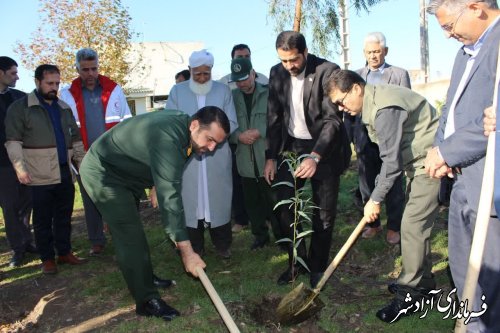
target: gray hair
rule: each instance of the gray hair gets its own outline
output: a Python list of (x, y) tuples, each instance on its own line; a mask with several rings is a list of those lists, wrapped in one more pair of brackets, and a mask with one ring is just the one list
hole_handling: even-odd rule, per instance
[(75, 64), (77, 69), (80, 69), (80, 62), (83, 60), (94, 60), (98, 61), (98, 55), (96, 51), (92, 49), (88, 48), (84, 48), (79, 50), (76, 54), (76, 62)]
[(449, 11), (453, 12), (457, 12), (469, 3), (474, 2), (482, 2), (486, 4), (490, 9), (498, 9), (497, 0), (478, 0), (474, 1), (468, 0), (429, 0), (426, 10), (430, 15), (436, 15), (437, 10), (441, 8), (447, 9)]
[(368, 34), (367, 34), (364, 40), (364, 45), (366, 45), (368, 43), (379, 43), (382, 48), (383, 48), (387, 47), (386, 43), (386, 39), (383, 33), (379, 32), (372, 32)]

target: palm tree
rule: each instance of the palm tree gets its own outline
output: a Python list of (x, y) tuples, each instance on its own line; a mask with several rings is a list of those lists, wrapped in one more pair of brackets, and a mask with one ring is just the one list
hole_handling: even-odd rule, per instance
[[(295, 0), (295, 10), (291, 9), (292, 3), (290, 0), (269, 0), (269, 14), (275, 21), (275, 27), (277, 31), (288, 30), (284, 28), (293, 21), (293, 31), (309, 31), (312, 35), (312, 47), (313, 51), (325, 56), (330, 55), (331, 51), (331, 45), (336, 50), (340, 43), (339, 22), (339, 10), (346, 6), (347, 0)], [(350, 7), (352, 7), (358, 12), (362, 10), (369, 11), (369, 8), (385, 0), (350, 0)]]

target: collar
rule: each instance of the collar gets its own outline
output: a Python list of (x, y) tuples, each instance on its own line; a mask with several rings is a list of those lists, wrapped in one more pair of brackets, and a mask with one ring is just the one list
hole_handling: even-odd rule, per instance
[(377, 72), (377, 71), (381, 73), (382, 75), (384, 71), (384, 70), (386, 67), (386, 63), (384, 62), (380, 67), (374, 70), (369, 67), (368, 68), (369, 72)]
[(5, 90), (1, 91), (0, 90), (0, 94), (3, 94), (1, 95), (8, 93), (10, 91), (10, 87), (8, 85)]
[(463, 48), (464, 52), (471, 56), (471, 57), (475, 57), (477, 55), (489, 34), (493, 28), (498, 22), (500, 19), (500, 15), (495, 18), (495, 19), (482, 34), (476, 42), (472, 45), (465, 45)]
[(96, 90), (95, 89), (103, 88), (102, 87), (102, 85), (99, 79), (97, 79), (96, 85), (95, 85), (93, 90), (91, 90), (84, 86), (80, 78), (80, 83), (83, 91), (84, 90), (91, 92)]

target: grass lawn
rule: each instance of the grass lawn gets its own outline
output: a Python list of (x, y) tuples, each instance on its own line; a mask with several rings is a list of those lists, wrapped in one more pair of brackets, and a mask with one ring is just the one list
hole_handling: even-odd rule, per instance
[[(89, 259), (87, 264), (77, 267), (60, 266), (58, 275), (45, 276), (40, 273), (40, 261), (34, 256), (28, 256), (24, 266), (14, 269), (7, 267), (10, 255), (6, 241), (4, 226), (0, 223), (0, 332), (22, 331), (39, 332), (227, 332), (225, 326), (199, 280), (192, 278), (185, 273), (179, 258), (166, 238), (159, 221), (158, 212), (146, 206), (141, 211), (150, 248), (154, 271), (159, 277), (175, 279), (178, 285), (159, 292), (165, 301), (179, 310), (183, 315), (169, 323), (153, 318), (136, 317), (134, 304), (115, 262), (111, 235), (103, 256)], [(298, 325), (283, 326), (276, 322), (274, 311), (279, 300), (292, 289), (292, 285), (280, 287), (275, 283), (280, 273), (286, 268), (287, 256), (275, 245), (256, 251), (249, 251), (253, 238), (248, 229), (234, 236), (231, 260), (218, 259), (207, 234), (206, 249), (207, 274), (238, 326), (244, 332), (451, 332), (455, 323), (434, 309), (425, 315), (421, 312), (392, 324), (383, 323), (375, 317), (376, 311), (392, 299), (386, 285), (397, 277), (401, 268), (400, 246), (389, 246), (385, 241), (385, 232), (370, 240), (359, 239), (318, 296), (326, 305), (318, 315)], [(352, 192), (356, 186), (357, 179), (353, 171), (349, 171), (342, 179), (331, 257), (332, 259), (362, 217), (352, 202)], [(447, 273), (447, 246), (446, 211), (442, 211), (436, 223), (432, 238), (434, 271), (439, 287), (449, 292), (450, 284)], [(73, 219), (73, 248), (78, 255), (86, 257), (89, 248), (80, 200), (78, 196)], [(308, 277), (302, 274), (297, 280), (308, 285)]]

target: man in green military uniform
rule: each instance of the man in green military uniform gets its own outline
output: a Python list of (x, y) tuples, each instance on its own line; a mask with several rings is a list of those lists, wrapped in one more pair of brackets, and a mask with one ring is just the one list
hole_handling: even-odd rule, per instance
[(142, 195), (144, 188), (155, 185), (162, 222), (168, 235), (179, 250), (186, 271), (197, 277), (197, 269), (207, 266), (193, 250), (186, 231), (183, 205), (181, 195), (181, 188), (184, 165), (192, 151), (198, 154), (215, 150), (218, 144), (224, 141), (229, 132), (229, 122), (224, 112), (217, 107), (209, 106), (201, 109), (191, 117), (179, 111), (169, 110), (142, 115), (127, 119), (104, 134), (91, 146), (80, 168), (82, 181), (89, 195), (108, 224), (112, 234), (118, 263), (130, 291), (136, 302), (136, 314), (159, 317), (165, 320), (170, 320), (179, 315), (178, 311), (168, 305), (162, 300), (153, 284), (153, 276), (148, 246), (135, 201)]
[(386, 322), (396, 322), (403, 314), (403, 310), (409, 308), (408, 314), (416, 312), (414, 301), (419, 300), (435, 287), (435, 282), (431, 271), (432, 267), (430, 244), (430, 235), (438, 210), (438, 201), (439, 181), (425, 174), (424, 163), (427, 151), (431, 149), (438, 123), (438, 117), (434, 108), (421, 96), (404, 87), (389, 85), (369, 85), (356, 73), (345, 69), (333, 73), (328, 81), (327, 92), (332, 102), (338, 105), (339, 109), (353, 116), (361, 114), (361, 120), (366, 127), (371, 140), (379, 145), (380, 157), (383, 163), (373, 191), (364, 208), (364, 218), (372, 223), (380, 214), (380, 205), (393, 185), (396, 178), (404, 171), (406, 175), (406, 203), (402, 220), (401, 233), (402, 271), (396, 284), (389, 285), (389, 291), (395, 294), (393, 301), (376, 313), (377, 317)]

